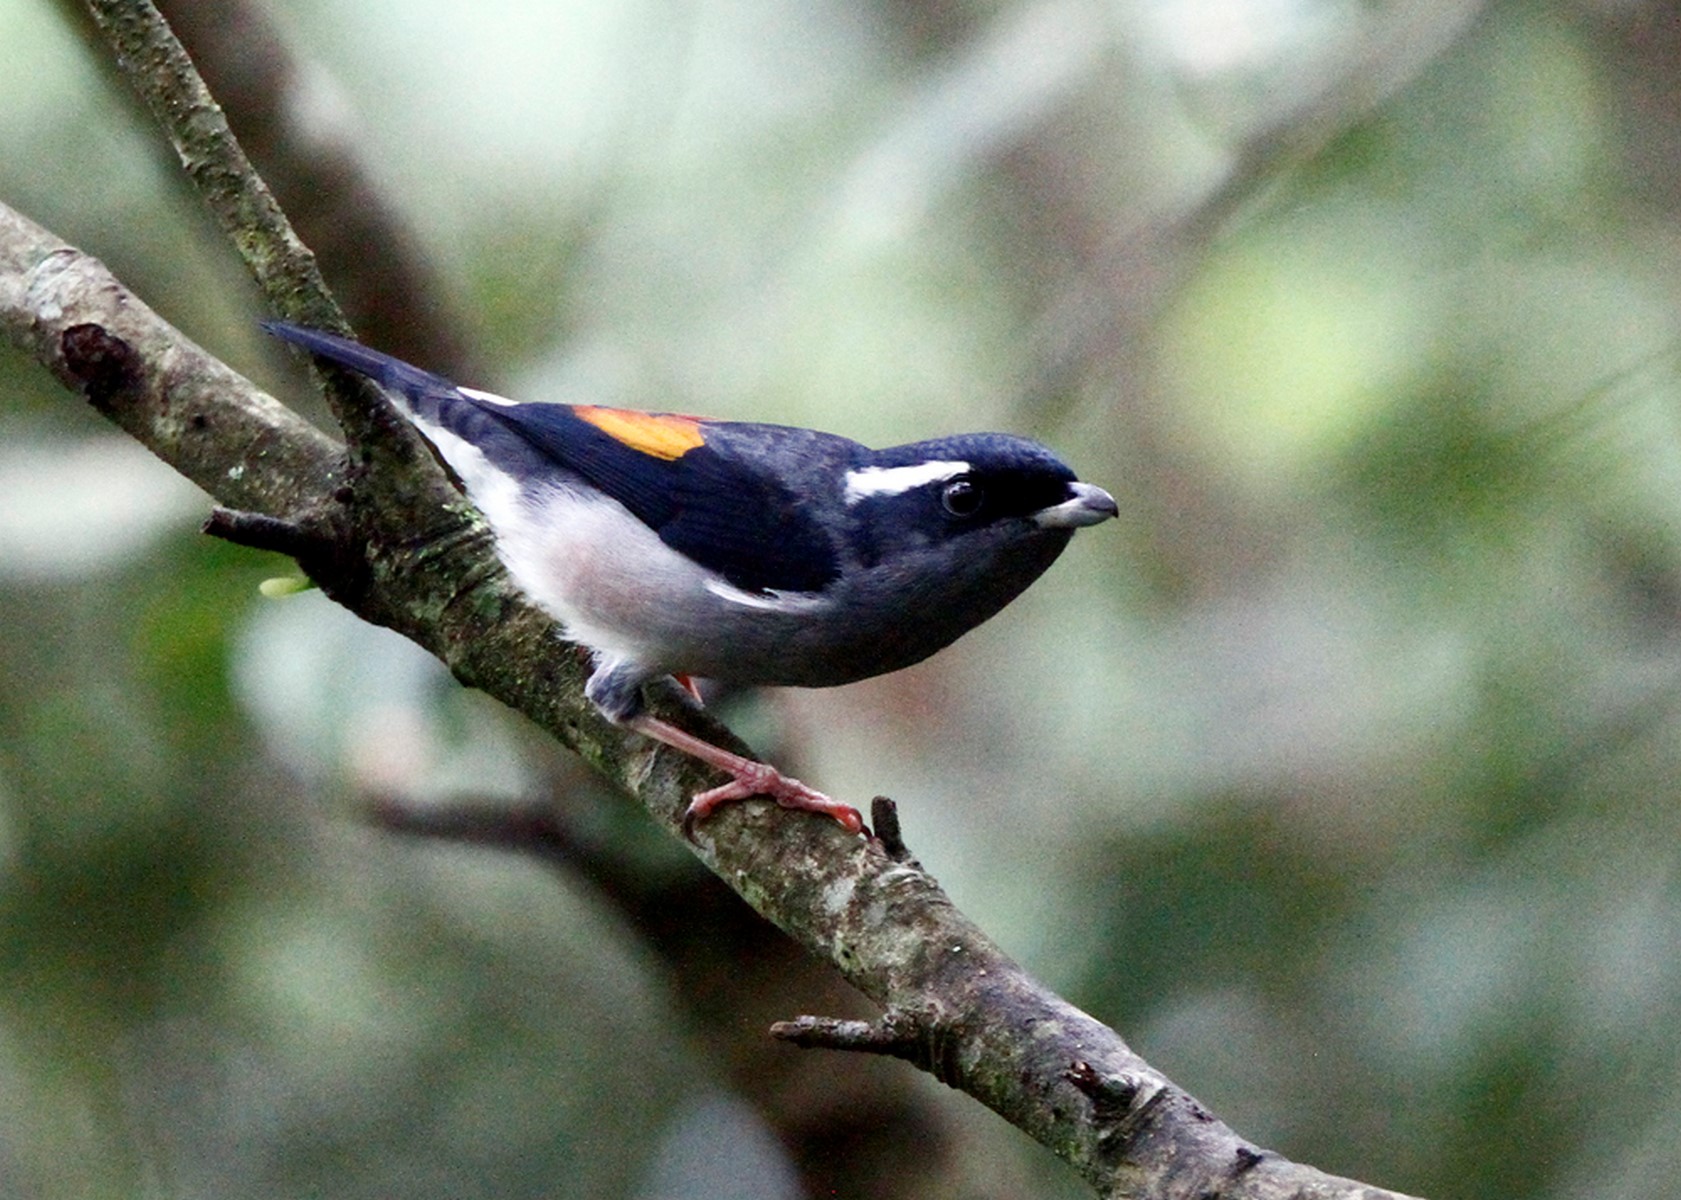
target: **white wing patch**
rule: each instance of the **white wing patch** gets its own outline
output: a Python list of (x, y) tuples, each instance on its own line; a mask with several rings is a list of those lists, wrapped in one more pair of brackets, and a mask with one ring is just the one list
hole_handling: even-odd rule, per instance
[(845, 477), (845, 502), (850, 506), (872, 497), (897, 495), (928, 484), (948, 480), (969, 471), (971, 467), (968, 462), (935, 460), (918, 464), (894, 467), (864, 467), (849, 471)]
[(457, 385), (457, 391), (472, 399), (504, 407), (513, 407), (518, 406), (518, 402), (496, 394), (473, 388)]
[(738, 588), (724, 580), (717, 578), (708, 578), (704, 584), (706, 590), (722, 599), (744, 607), (767, 611), (788, 612), (800, 612), (820, 607), (825, 601), (816, 594), (775, 592), (752, 593)]

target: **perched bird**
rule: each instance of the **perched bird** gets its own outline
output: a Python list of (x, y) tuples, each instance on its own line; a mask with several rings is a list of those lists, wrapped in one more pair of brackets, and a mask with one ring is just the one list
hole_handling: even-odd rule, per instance
[(458, 476), (495, 534), (499, 554), (515, 582), (595, 656), (585, 694), (607, 718), (685, 752), (731, 776), (731, 781), (694, 797), (685, 818), (689, 826), (725, 802), (762, 794), (787, 807), (829, 814), (853, 833), (863, 829), (861, 814), (765, 764), (730, 753), (645, 712), (640, 686), (666, 674), (747, 684), (833, 687), (918, 663), (997, 613), (1048, 568), (1078, 529), (1119, 515), (1111, 494), (1078, 479), (1051, 451), (1034, 441), (997, 433), (962, 434), (874, 451), (845, 437), (799, 428), (582, 405), (520, 403), (465, 387), (345, 338), (283, 322), (264, 322), (266, 331), (374, 380), (387, 389)]

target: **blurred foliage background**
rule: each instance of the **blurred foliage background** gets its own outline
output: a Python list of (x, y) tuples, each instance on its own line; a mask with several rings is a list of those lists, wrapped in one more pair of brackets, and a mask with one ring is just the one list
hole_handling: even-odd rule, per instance
[[(1335, 1172), (1434, 1197), (1669, 1197), (1681, 1159), (1681, 7), (1651, 0), (1372, 3), (1341, 0), (486, 1), (281, 0), (170, 6), (238, 75), (287, 62), (288, 119), (354, 152), (396, 228), (332, 265), (341, 292), (392, 259), (420, 280), (352, 307), (388, 348), (425, 319), (458, 341), (402, 351), (508, 393), (816, 425), (878, 444), (980, 427), (1038, 435), (1118, 496), (1123, 521), (1083, 535), (1046, 579), (997, 620), (923, 667), (839, 691), (730, 699), (727, 712), (749, 739), (840, 797), (896, 796), (917, 854), (1002, 945), (1255, 1141)], [(690, 861), (556, 749), (391, 634), (361, 626), (317, 595), (263, 600), (257, 584), (289, 566), (197, 535), (206, 501), (20, 357), (0, 354), (0, 1197), (1080, 1196), (1079, 1181), (1012, 1128), (906, 1068), (767, 1046), (764, 1024), (801, 1011), (865, 1011), (712, 889)], [(0, 4), (0, 197), (92, 253), (189, 334), (311, 413), (303, 374), (256, 333), (253, 293), (69, 3)], [(225, 85), (236, 126), (263, 137), (262, 104)], [(341, 184), (306, 176), (288, 203), (300, 214)]]

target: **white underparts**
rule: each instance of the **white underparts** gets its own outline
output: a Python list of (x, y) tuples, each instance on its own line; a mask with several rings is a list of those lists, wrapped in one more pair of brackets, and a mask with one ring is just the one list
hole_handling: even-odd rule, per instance
[(521, 501), (521, 486), (509, 473), (493, 464), (479, 447), (448, 430), (421, 417), (411, 414), (414, 424), (461, 479), (469, 496), (494, 528), (513, 520)]

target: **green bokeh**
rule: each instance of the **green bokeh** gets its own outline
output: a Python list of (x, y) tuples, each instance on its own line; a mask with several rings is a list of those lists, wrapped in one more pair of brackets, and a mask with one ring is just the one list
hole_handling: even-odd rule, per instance
[[(1610, 7), (1493, 4), (1397, 91), (1259, 170), (1226, 216), (1155, 246), (1150, 233), (1217, 192), (1245, 148), (1382, 16), (1368, 6), (1256, 6), (1290, 27), (1262, 31), (1234, 4), (1221, 75), (1148, 34), (1173, 8), (980, 6), (896, 11), (767, 5), (360, 6), (321, 1), (276, 8), (286, 32), (343, 90), (314, 98), (347, 116), (497, 377), (473, 382), (542, 395), (810, 424), (879, 443), (986, 425), (1044, 437), (1123, 502), (1123, 522), (1087, 533), (1029, 596), (947, 654), (891, 680), (743, 705), (752, 733), (837, 794), (898, 797), (917, 854), (1003, 943), (1249, 1136), (1333, 1171), (1436, 1197), (1666, 1196), (1681, 1165), (1681, 898), (1676, 887), (1681, 678), (1681, 258), (1665, 64)], [(288, 564), (198, 536), (199, 509), (175, 496), (123, 553), (37, 558), (0, 560), (0, 1195), (641, 1195), (662, 1142), (726, 1076), (654, 947), (581, 878), (487, 849), (419, 844), (368, 827), (368, 797), (393, 783), (431, 801), (472, 790), (598, 802), (525, 727), (311, 596), (266, 601), (257, 586)], [(45, 3), (0, 10), (0, 34), (35, 66), (0, 83), (0, 196), (99, 256), (172, 321), (279, 389), (299, 386), (260, 350), (250, 292), (145, 126)], [(99, 495), (65, 449), (114, 435), (17, 355), (0, 361), (0, 536), (50, 525), (39, 464), (61, 464), (63, 491)], [(1079, 1194), (1065, 1172), (994, 1123), (975, 1139), (975, 1178), (1043, 1177), (1045, 1195)], [(674, 875), (681, 856), (626, 832), (636, 813), (609, 799), (578, 822), (642, 879)], [(144, 480), (108, 502), (145, 507)]]

